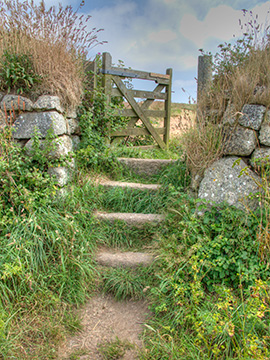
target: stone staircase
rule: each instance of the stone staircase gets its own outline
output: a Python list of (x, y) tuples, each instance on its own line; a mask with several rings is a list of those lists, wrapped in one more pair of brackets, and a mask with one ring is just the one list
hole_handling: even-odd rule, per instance
[[(108, 249), (103, 249), (98, 252), (96, 259), (101, 266), (120, 267), (129, 267), (133, 268), (140, 265), (149, 266), (154, 260), (153, 254), (142, 252), (124, 252)], [(104, 212), (96, 211), (94, 215), (98, 221), (108, 221), (112, 223), (112, 227), (115, 221), (124, 221), (126, 225), (139, 228), (144, 226), (145, 224), (149, 224), (152, 226), (159, 226), (165, 219), (165, 215), (156, 213), (152, 214), (134, 213)], [(127, 158), (119, 158), (118, 160), (125, 166), (132, 170), (134, 172), (147, 178), (155, 174), (165, 166), (171, 163), (173, 160), (143, 159)], [(100, 181), (99, 184), (107, 188), (113, 188), (118, 187), (143, 191), (158, 191), (162, 187), (158, 184), (149, 184), (113, 181), (105, 180), (107, 181)]]

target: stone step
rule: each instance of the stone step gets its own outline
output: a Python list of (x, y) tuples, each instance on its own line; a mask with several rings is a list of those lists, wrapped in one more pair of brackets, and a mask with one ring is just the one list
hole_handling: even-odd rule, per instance
[(112, 250), (102, 250), (97, 253), (96, 259), (99, 264), (103, 266), (111, 267), (115, 268), (120, 267), (134, 268), (140, 265), (147, 266), (151, 265), (154, 260), (154, 256), (148, 253), (138, 252), (116, 252)]
[(172, 163), (172, 162), (176, 162), (176, 160), (170, 160), (172, 159), (167, 160), (161, 159), (149, 159), (127, 158), (118, 158), (118, 161), (125, 166), (129, 168), (136, 173), (140, 175), (144, 175), (149, 176), (157, 174), (163, 167)]
[(145, 184), (137, 183), (123, 182), (117, 181), (103, 180), (99, 182), (99, 184), (107, 188), (119, 187), (122, 188), (127, 188), (135, 190), (140, 190), (145, 191), (143, 190), (150, 191), (156, 191), (160, 189), (161, 187), (161, 185), (157, 184)]
[(131, 213), (114, 213), (100, 212), (98, 211), (94, 213), (94, 215), (98, 220), (105, 220), (113, 222), (119, 220), (124, 221), (127, 225), (132, 226), (139, 227), (147, 223), (151, 224), (152, 225), (157, 225), (163, 221), (165, 220), (165, 215), (157, 214), (153, 214)]

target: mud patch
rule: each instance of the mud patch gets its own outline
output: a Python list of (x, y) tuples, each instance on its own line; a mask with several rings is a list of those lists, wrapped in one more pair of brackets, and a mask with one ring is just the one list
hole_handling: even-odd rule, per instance
[(140, 338), (146, 320), (150, 315), (146, 301), (131, 301), (121, 302), (115, 301), (113, 297), (106, 295), (98, 295), (90, 300), (79, 312), (80, 317), (82, 321), (83, 330), (79, 333), (67, 339), (65, 343), (60, 347), (58, 355), (60, 360), (64, 360), (70, 359), (73, 354), (79, 354), (81, 350), (82, 355), (75, 357), (80, 360), (102, 360), (102, 356), (98, 351), (98, 345), (107, 341), (113, 341), (117, 337), (122, 341), (134, 344), (134, 349), (130, 350), (126, 350), (125, 355), (121, 358), (124, 360), (135, 360), (138, 353), (138, 349), (142, 348), (143, 344)]

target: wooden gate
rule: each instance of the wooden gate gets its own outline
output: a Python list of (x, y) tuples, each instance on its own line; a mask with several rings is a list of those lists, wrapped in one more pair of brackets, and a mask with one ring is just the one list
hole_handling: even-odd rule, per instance
[[(168, 146), (170, 133), (171, 90), (172, 82), (172, 69), (166, 69), (166, 75), (124, 68), (112, 67), (112, 58), (110, 54), (106, 52), (102, 54), (102, 61), (103, 87), (109, 103), (111, 96), (119, 96), (124, 97), (129, 104), (131, 108), (122, 110), (121, 115), (129, 117), (130, 119), (125, 129), (121, 129), (110, 133), (110, 138), (116, 138), (129, 136), (146, 135), (151, 135), (157, 143), (159, 147), (164, 148)], [(122, 79), (131, 78), (154, 81), (156, 85), (153, 91), (147, 91), (131, 89), (127, 88)], [(164, 106), (164, 110), (150, 110), (149, 107), (155, 100), (163, 100)], [(163, 127), (157, 128), (153, 126), (149, 118), (163, 118)], [(140, 119), (145, 128), (134, 127)], [(138, 103), (135, 99), (144, 99), (143, 102)]]

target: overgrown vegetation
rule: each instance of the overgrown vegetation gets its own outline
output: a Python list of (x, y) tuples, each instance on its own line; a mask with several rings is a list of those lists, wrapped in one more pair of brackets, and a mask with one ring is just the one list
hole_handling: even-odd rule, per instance
[(6, 0), (1, 0), (0, 5), (0, 78), (0, 89), (21, 93), (28, 93), (31, 89), (31, 96), (37, 96), (41, 94), (58, 95), (66, 107), (74, 108), (79, 105), (83, 94), (84, 70), (84, 63), (88, 49), (98, 43), (97, 35), (100, 30), (94, 29), (88, 30), (90, 16), (80, 16), (78, 12), (84, 4), (83, 0), (76, 12), (69, 6), (52, 6), (47, 9), (43, 0), (37, 5), (34, 1)]
[(270, 309), (269, 286), (269, 266), (259, 257), (258, 228), (260, 216), (256, 218), (239, 210), (226, 207), (212, 210), (199, 219), (195, 214), (196, 203), (187, 197), (179, 193), (172, 207), (171, 214), (160, 236), (160, 256), (159, 271), (157, 271), (158, 285), (152, 288), (151, 293), (155, 317), (146, 330), (147, 351), (142, 354), (142, 359), (264, 359), (269, 358), (269, 313)]
[(252, 11), (243, 10), (243, 19), (239, 20), (243, 35), (229, 43), (219, 44), (217, 53), (213, 54), (200, 49), (202, 54), (210, 56), (212, 60), (212, 64), (213, 80), (205, 92), (201, 94), (200, 100), (197, 106), (197, 123), (192, 131), (188, 131), (184, 139), (185, 151), (190, 171), (194, 174), (200, 174), (213, 162), (222, 156), (223, 152), (223, 138), (229, 135), (224, 127), (224, 119), (233, 119), (237, 120), (241, 114), (242, 107), (246, 104), (260, 104), (269, 107), (270, 97), (269, 58), (270, 60), (269, 33), (269, 24), (261, 23), (257, 15), (253, 14)]
[(220, 123), (228, 104), (232, 104), (234, 113), (240, 112), (244, 104), (249, 103), (258, 103), (269, 107), (270, 96), (269, 91), (270, 86), (269, 70), (268, 66), (270, 53), (269, 48), (269, 24), (260, 23), (258, 16), (251, 11), (243, 10), (243, 20), (239, 20), (244, 35), (234, 42), (221, 44), (219, 46), (219, 51), (214, 55), (207, 53), (213, 57), (213, 69), (214, 75), (212, 87), (201, 103), (201, 108), (198, 112), (199, 116), (207, 116), (210, 121)]
[[(100, 89), (92, 95), (87, 89), (80, 111), (83, 142), (76, 155), (79, 167), (66, 196), (59, 196), (55, 182), (46, 175), (47, 167), (58, 165), (46, 156), (53, 150), (54, 137), (49, 131), (44, 147), (40, 147), (38, 134), (34, 134), (32, 156), (26, 156), (25, 152), (13, 142), (9, 125), (0, 133), (0, 239), (1, 243), (0, 266), (0, 359), (57, 359), (57, 347), (65, 336), (80, 329), (80, 320), (72, 313), (72, 307), (83, 303), (90, 294), (100, 288), (114, 295), (118, 300), (148, 298), (153, 314), (144, 334), (145, 349), (140, 354), (140, 359), (215, 359), (220, 360), (269, 359), (270, 347), (269, 218), (269, 179), (265, 171), (263, 178), (265, 193), (258, 211), (248, 213), (224, 206), (208, 208), (202, 217), (196, 216), (197, 203), (188, 193), (190, 177), (187, 167), (199, 172), (222, 151), (219, 132), (212, 123), (187, 134), (184, 161), (183, 150), (175, 139), (168, 152), (151, 150), (143, 157), (182, 158), (149, 181), (161, 182), (163, 188), (154, 194), (119, 189), (105, 190), (95, 183), (93, 170), (119, 180), (141, 181), (139, 177), (123, 169), (117, 162), (116, 156), (127, 155), (127, 148), (119, 147), (112, 151), (106, 144), (108, 127), (122, 125), (122, 117), (115, 118), (114, 109), (118, 109), (119, 103), (108, 106)], [(69, 42), (78, 18), (69, 7), (46, 11), (42, 2), (38, 7), (31, 2), (0, 1), (3, 6), (1, 23), (3, 55), (1, 69), (2, 88), (20, 93), (29, 90), (58, 93), (69, 105), (76, 105), (82, 90), (78, 82), (75, 88), (76, 95), (67, 91), (71, 81), (66, 76), (74, 58), (79, 61), (70, 73), (80, 79), (83, 50), (76, 41), (72, 46)], [(94, 261), (94, 253), (98, 245), (135, 250), (149, 247), (159, 256), (150, 268), (129, 271), (125, 269), (101, 270)], [(266, 46), (254, 47), (246, 34), (242, 42), (221, 47), (221, 55), (218, 59), (212, 99), (220, 83), (229, 84), (229, 76), (246, 67), (252, 57), (268, 51)], [(99, 223), (93, 215), (95, 209), (126, 212), (169, 212), (164, 226), (157, 228), (149, 226), (134, 230), (120, 222), (113, 224)], [(29, 42), (41, 57), (48, 45), (37, 26), (37, 19), (52, 27), (53, 32), (46, 35), (53, 46), (53, 53), (49, 53), (49, 63), (54, 67), (53, 57), (60, 46), (61, 50), (55, 61), (68, 54), (66, 68), (56, 76), (52, 87), (46, 87), (52, 73), (42, 72), (35, 62), (35, 54), (30, 53), (30, 47), (23, 47), (28, 36), (35, 33), (37, 41)], [(99, 350), (105, 360), (120, 358), (131, 345), (117, 339), (100, 345)], [(27, 13), (32, 14), (30, 30), (21, 33), (18, 28), (28, 29)], [(128, 156), (142, 156), (138, 150), (131, 149)], [(57, 87), (57, 80), (61, 76), (64, 86)], [(62, 29), (67, 29), (69, 36), (62, 38)], [(73, 358), (83, 355), (83, 351), (72, 354)], [(266, 86), (268, 82), (258, 81), (256, 85)], [(14, 15), (10, 20), (7, 16), (7, 10)], [(69, 18), (73, 26), (66, 28)], [(15, 47), (5, 46), (14, 42)], [(96, 41), (94, 32), (91, 41)], [(59, 32), (59, 41), (55, 37)]]
[[(257, 212), (245, 212), (226, 206), (207, 208), (202, 217), (198, 217), (196, 211), (198, 204), (188, 196), (180, 193), (176, 194), (170, 206), (171, 215), (167, 219), (167, 224), (158, 235), (160, 259), (157, 272), (157, 285), (151, 288), (152, 309), (155, 314), (145, 333), (146, 348), (141, 355), (141, 359), (269, 359), (270, 354), (269, 349), (270, 304), (269, 291), (269, 206), (268, 187), (269, 183), (268, 170), (262, 167), (262, 187), (266, 190)], [(269, 106), (268, 58), (269, 52), (269, 27), (265, 27), (265, 32), (262, 36), (262, 25), (259, 26), (257, 17), (244, 11), (247, 20), (243, 37), (232, 44), (221, 44), (218, 52), (214, 57), (214, 78), (211, 88), (199, 105), (196, 127), (186, 134), (184, 138), (188, 167), (194, 174), (203, 172), (210, 163), (222, 155), (222, 129), (220, 125), (226, 108), (229, 104), (235, 117), (245, 103), (259, 103)]]

